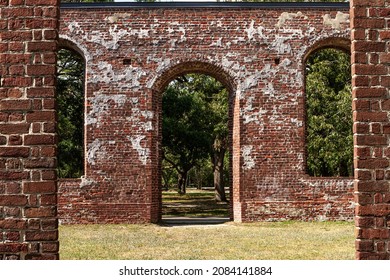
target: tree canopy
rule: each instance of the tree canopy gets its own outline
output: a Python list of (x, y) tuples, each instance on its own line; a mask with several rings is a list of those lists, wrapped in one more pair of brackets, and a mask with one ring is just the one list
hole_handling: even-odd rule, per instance
[(164, 161), (170, 164), (177, 172), (179, 176), (178, 185), (179, 191), (184, 193), (187, 180), (188, 172), (194, 167), (198, 166), (207, 159), (214, 158), (216, 149), (226, 151), (227, 147), (227, 137), (228, 133), (227, 122), (228, 118), (227, 107), (228, 94), (222, 85), (213, 78), (209, 76), (200, 74), (189, 74), (177, 78), (171, 82), (163, 94), (163, 139), (162, 144), (164, 157)]
[(313, 176), (352, 176), (353, 153), (352, 116), (351, 78), (350, 71), (350, 59), (349, 55), (341, 51), (333, 49), (324, 49), (313, 54), (308, 58), (306, 72), (306, 99), (307, 121), (307, 163), (308, 173)]
[(62, 49), (58, 51), (57, 70), (57, 105), (58, 125), (57, 132), (59, 137), (58, 150), (58, 176), (62, 178), (75, 178), (80, 177), (83, 173), (83, 137), (84, 115), (84, 61), (82, 57), (74, 52), (66, 49)]

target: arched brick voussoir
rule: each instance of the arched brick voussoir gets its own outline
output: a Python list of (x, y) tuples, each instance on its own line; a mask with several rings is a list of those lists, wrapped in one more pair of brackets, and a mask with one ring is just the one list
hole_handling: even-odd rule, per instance
[(234, 74), (225, 69), (220, 65), (208, 62), (202, 61), (198, 59), (191, 60), (180, 61), (179, 63), (169, 65), (160, 71), (157, 72), (149, 82), (148, 85), (150, 85), (153, 91), (162, 92), (171, 81), (178, 76), (187, 74), (192, 73), (200, 73), (209, 75), (213, 77), (219, 81), (231, 92), (235, 92), (236, 84), (235, 80), (233, 78)]

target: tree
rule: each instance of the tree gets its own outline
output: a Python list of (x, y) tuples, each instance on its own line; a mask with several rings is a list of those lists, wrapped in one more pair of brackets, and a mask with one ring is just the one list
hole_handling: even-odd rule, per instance
[(307, 62), (306, 94), (307, 118), (307, 163), (308, 173), (313, 176), (352, 176), (353, 153), (352, 118), (352, 107), (350, 65), (350, 59), (349, 55), (334, 49), (326, 49), (317, 52), (310, 56)]
[(57, 70), (57, 102), (58, 124), (57, 132), (59, 137), (58, 150), (58, 173), (59, 177), (75, 178), (80, 177), (83, 173), (83, 146), (84, 92), (84, 61), (82, 57), (73, 51), (62, 49), (58, 51)]
[(224, 174), (225, 160), (229, 145), (229, 141), (228, 137), (229, 133), (228, 122), (228, 101), (229, 95), (225, 87), (219, 82), (210, 76), (202, 75), (198, 75), (198, 89), (203, 92), (205, 100), (207, 104), (209, 117), (212, 124), (210, 134), (211, 132), (212, 140), (210, 152), (210, 158), (212, 163), (215, 195), (216, 201), (227, 201), (225, 191), (225, 178)]
[[(163, 136), (164, 160), (169, 162), (176, 169), (179, 174), (179, 191), (183, 193), (187, 174), (194, 167), (204, 164), (205, 159), (210, 160), (212, 164), (212, 171), (214, 174), (214, 187), (217, 201), (227, 201), (224, 186), (224, 169), (228, 147), (228, 94), (223, 85), (210, 76), (199, 74), (191, 74), (179, 78), (170, 84), (163, 96)], [(198, 175), (203, 173), (198, 167)], [(164, 183), (168, 179), (164, 177)], [(192, 153), (188, 152), (190, 149)]]
[(163, 159), (169, 163), (178, 172), (179, 176), (177, 187), (179, 192), (183, 194), (186, 192), (186, 185), (188, 173), (203, 158), (208, 155), (210, 139), (210, 125), (208, 120), (202, 117), (206, 113), (204, 103), (200, 96), (197, 92), (192, 92), (187, 86), (192, 79), (192, 76), (184, 76), (172, 81), (163, 94), (163, 139), (162, 143), (163, 149)]

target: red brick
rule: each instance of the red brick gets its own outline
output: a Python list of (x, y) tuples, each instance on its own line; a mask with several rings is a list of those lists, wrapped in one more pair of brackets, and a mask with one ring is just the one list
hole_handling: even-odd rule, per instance
[(358, 112), (354, 112), (354, 119), (355, 121), (366, 122), (387, 122), (388, 120), (387, 112), (378, 112), (360, 111), (356, 111)]
[(52, 145), (56, 143), (55, 140), (55, 136), (53, 135), (38, 134), (36, 135), (25, 135), (24, 138), (24, 144), (27, 145)]
[(0, 157), (28, 157), (30, 154), (30, 148), (28, 147), (0, 147)]
[(356, 248), (357, 251), (364, 252), (369, 252), (374, 251), (374, 242), (371, 240), (356, 240), (355, 244)]
[(388, 141), (387, 142), (387, 137), (382, 135), (358, 135), (356, 136), (355, 137), (356, 141), (356, 145), (367, 146), (376, 146), (387, 145)]
[(29, 42), (28, 44), (27, 51), (32, 52), (42, 52), (49, 51), (53, 52), (56, 51), (57, 47), (56, 43), (54, 42), (50, 42), (50, 41), (48, 42)]
[(56, 241), (58, 238), (58, 232), (56, 231), (27, 231), (26, 234), (26, 241)]
[(42, 242), (42, 251), (43, 253), (58, 252), (59, 248), (59, 242), (49, 242), (51, 243), (46, 242)]
[(25, 217), (28, 218), (55, 218), (56, 216), (56, 212), (55, 207), (41, 207), (39, 208), (29, 208), (25, 209)]
[(34, 76), (50, 75), (54, 75), (55, 73), (55, 66), (53, 65), (28, 65), (27, 68), (27, 75)]
[(359, 181), (357, 185), (357, 191), (362, 192), (387, 192), (390, 190), (389, 185), (390, 187), (389, 182), (385, 181)]
[(24, 0), (9, 0), (10, 4), (11, 5), (13, 6), (24, 5)]
[(30, 169), (35, 169), (42, 168), (46, 169), (55, 168), (56, 166), (56, 162), (54, 159), (46, 158), (40, 158), (36, 159), (26, 159), (24, 162), (24, 164), (25, 168)]
[(7, 77), (3, 79), (3, 81), (2, 86), (7, 87), (28, 87), (32, 85), (32, 81), (31, 77)]
[(55, 30), (44, 30), (44, 39), (47, 40), (56, 40), (58, 37), (58, 32)]
[(0, 170), (0, 178), (3, 180), (9, 180), (13, 181), (20, 180), (25, 180), (29, 178), (29, 173), (26, 171), (4, 171)]
[(0, 110), (5, 111), (23, 111), (30, 110), (31, 108), (31, 100), (18, 99), (16, 100), (1, 100), (0, 103)]
[(27, 244), (15, 243), (0, 243), (0, 252), (15, 253), (23, 252), (27, 252)]
[(387, 75), (388, 71), (387, 67), (384, 65), (366, 65), (362, 64), (356, 65), (357, 64), (353, 65), (352, 66), (352, 71), (358, 75)]
[(55, 194), (51, 194), (45, 195), (47, 194), (42, 194), (41, 197), (41, 205), (44, 206), (53, 206), (57, 205), (57, 195)]
[(27, 223), (25, 219), (17, 219), (11, 218), (13, 219), (1, 219), (0, 222), (0, 229), (18, 230), (22, 230), (27, 228)]
[(54, 109), (53, 111), (38, 111), (32, 112), (27, 114), (27, 119), (26, 117), (27, 122), (51, 122), (55, 120), (55, 116), (56, 116)]
[(10, 134), (24, 134), (29, 132), (30, 124), (26, 124), (22, 123), (23, 124), (0, 124), (0, 133), (9, 135)]
[(36, 6), (40, 5), (45, 6), (55, 6), (59, 3), (58, 2), (57, 0), (25, 0), (26, 5), (31, 6)]
[(23, 187), (23, 189), (24, 193), (28, 194), (29, 193), (42, 193), (40, 194), (47, 193), (55, 193), (57, 189), (56, 184), (54, 181), (49, 181), (45, 182), (24, 182)]
[(385, 23), (386, 23), (384, 18), (354, 18), (356, 19), (352, 19), (352, 25), (356, 28), (385, 28)]
[(5, 206), (23, 206), (27, 204), (27, 197), (24, 195), (0, 195), (0, 205)]
[(8, 18), (13, 18), (28, 17), (33, 16), (33, 9), (30, 7), (15, 7), (17, 8), (12, 8), (4, 9), (3, 11), (3, 15)]
[(362, 159), (358, 160), (356, 167), (358, 168), (369, 169), (376, 169), (385, 168), (389, 167), (389, 161), (388, 159), (384, 159), (379, 158), (375, 159)]
[(27, 96), (28, 98), (45, 97), (43, 98), (50, 97), (54, 97), (55, 95), (55, 89), (53, 88), (31, 88), (27, 90)]

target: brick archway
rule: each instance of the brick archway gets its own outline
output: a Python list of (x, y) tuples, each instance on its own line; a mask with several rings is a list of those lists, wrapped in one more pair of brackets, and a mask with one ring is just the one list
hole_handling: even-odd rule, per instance
[[(175, 65), (169, 65), (159, 73), (157, 78), (152, 78), (153, 82), (152, 90), (153, 94), (153, 99), (156, 104), (152, 107), (157, 108), (153, 111), (159, 115), (159, 122), (156, 126), (159, 128), (156, 132), (157, 146), (156, 152), (161, 153), (162, 129), (162, 94), (169, 82), (178, 76), (193, 73), (205, 74), (213, 77), (224, 85), (228, 91), (229, 97), (229, 107), (228, 111), (229, 117), (229, 156), (230, 180), (229, 190), (231, 195), (230, 202), (230, 218), (235, 221), (241, 221), (240, 196), (240, 192), (241, 184), (237, 177), (239, 173), (238, 171), (240, 167), (239, 158), (240, 160), (239, 138), (241, 134), (239, 130), (240, 129), (239, 122), (239, 101), (236, 97), (237, 90), (235, 82), (231, 75), (221, 65), (217, 65), (207, 62), (200, 61), (198, 57), (193, 60), (179, 62)], [(159, 181), (159, 188), (153, 190), (153, 194), (158, 202), (158, 207), (154, 208), (158, 211), (156, 214), (161, 220), (161, 182)], [(158, 160), (157, 167), (157, 174), (158, 180), (161, 180), (161, 154), (151, 157)]]
[[(240, 190), (241, 203), (239, 215), (242, 221), (269, 220), (302, 217), (312, 219), (324, 215), (323, 200), (318, 200), (309, 193), (327, 197), (321, 181), (305, 178), (302, 166), (302, 110), (302, 83), (298, 70), (303, 59), (302, 45), (315, 41), (316, 35), (349, 38), (351, 21), (353, 96), (355, 147), (355, 188), (357, 240), (357, 259), (390, 259), (389, 199), (388, 112), (389, 66), (387, 25), (389, 10), (386, 0), (368, 1), (351, 0), (351, 9), (345, 4), (284, 3), (270, 6), (262, 3), (246, 3), (244, 9), (236, 3), (227, 3), (217, 8), (213, 6), (190, 5), (169, 7), (163, 4), (147, 8), (139, 4), (115, 4), (108, 10), (102, 4), (85, 7), (63, 6), (60, 30), (90, 51), (87, 86), (88, 111), (87, 120), (88, 175), (79, 186), (82, 202), (71, 206), (81, 222), (152, 222), (158, 219), (153, 209), (157, 204), (150, 195), (157, 176), (152, 162), (159, 162), (149, 157), (152, 149), (158, 149), (151, 124), (157, 124), (151, 87), (147, 85), (147, 78), (160, 71), (168, 64), (192, 53), (200, 53), (215, 65), (221, 65), (231, 73), (237, 87), (236, 98), (240, 100), (234, 111), (239, 117), (236, 125), (240, 125), (238, 169), (236, 178), (245, 185)], [(5, 16), (1, 23), (0, 36), (1, 82), (0, 99), (0, 229), (0, 259), (58, 259), (57, 200), (55, 166), (55, 53), (57, 49), (59, 9), (55, 0), (26, 1), (21, 6), (18, 1), (0, 1), (0, 13)], [(133, 18), (142, 18), (129, 29)], [(92, 28), (89, 24), (100, 20), (101, 24)], [(19, 18), (27, 23), (22, 31)], [(190, 24), (205, 16), (208, 20)], [(335, 181), (336, 187), (344, 186), (342, 182)], [(95, 20), (87, 20), (92, 13)], [(290, 146), (289, 153), (282, 149)]]

